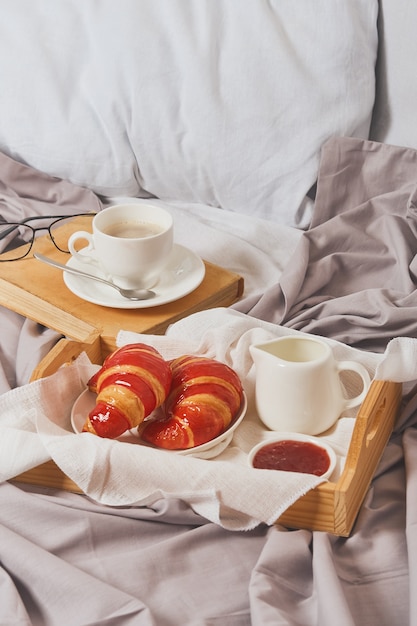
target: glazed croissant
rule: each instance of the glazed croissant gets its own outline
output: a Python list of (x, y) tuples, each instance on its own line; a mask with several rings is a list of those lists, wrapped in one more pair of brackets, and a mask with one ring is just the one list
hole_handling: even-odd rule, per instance
[(159, 352), (152, 347), (141, 343), (126, 345), (115, 351), (106, 358), (100, 370), (89, 380), (88, 385), (90, 390), (97, 393), (96, 405), (89, 414), (85, 424), (83, 430), (106, 438), (116, 438), (128, 430), (141, 424), (145, 418), (164, 402), (170, 389), (172, 376), (171, 369), (168, 362), (163, 359)]
[(185, 355), (171, 361), (172, 379), (171, 389), (164, 406), (165, 418), (144, 423), (141, 433), (142, 439), (159, 447), (167, 449), (186, 449), (206, 443), (219, 435), (228, 427), (240, 408), (243, 392), (239, 377), (230, 367), (218, 361), (204, 357)]

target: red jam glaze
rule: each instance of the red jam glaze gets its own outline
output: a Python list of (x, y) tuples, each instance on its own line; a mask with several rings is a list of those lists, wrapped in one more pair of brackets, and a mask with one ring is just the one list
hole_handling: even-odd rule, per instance
[(141, 436), (144, 440), (158, 447), (172, 450), (185, 449), (193, 445), (188, 432), (182, 425), (173, 418), (163, 421), (149, 422), (144, 430), (142, 431)]
[(201, 445), (219, 436), (225, 429), (223, 417), (218, 412), (215, 408), (206, 405), (203, 407), (190, 405), (190, 406), (179, 407), (175, 412), (175, 416), (184, 422), (191, 430), (193, 434), (194, 446)]
[(164, 361), (160, 355), (147, 351), (133, 351), (130, 355), (127, 351), (116, 361), (111, 363), (107, 366), (119, 365), (122, 369), (126, 366), (130, 365), (142, 368), (148, 372), (158, 380), (164, 389), (166, 394), (168, 393), (171, 385), (172, 374), (168, 363)]
[(106, 377), (105, 381), (104, 388), (114, 385), (125, 387), (131, 390), (138, 398), (143, 407), (145, 417), (149, 415), (156, 407), (156, 396), (152, 389), (143, 379), (132, 373), (120, 372), (116, 372)]
[(90, 421), (98, 436), (106, 438), (115, 438), (120, 436), (130, 428), (130, 424), (124, 415), (118, 411), (115, 406), (104, 403), (98, 403), (89, 415)]
[(176, 387), (177, 384), (184, 385), (189, 381), (201, 377), (210, 376), (223, 378), (235, 387), (239, 394), (242, 392), (242, 386), (239, 378), (235, 371), (225, 364), (219, 361), (205, 357), (195, 357), (186, 355), (175, 360), (171, 361), (171, 365), (173, 376), (173, 383)]
[(198, 383), (183, 387), (176, 387), (170, 394), (166, 403), (166, 411), (167, 415), (171, 415), (175, 410), (177, 404), (187, 399), (200, 394), (207, 394), (216, 396), (219, 400), (223, 401), (230, 411), (232, 418), (240, 407), (241, 399), (236, 390), (228, 388), (221, 384), (211, 383)]
[(139, 343), (137, 344), (130, 344), (118, 349), (107, 357), (99, 371), (94, 374), (88, 382), (89, 389), (94, 392), (99, 377), (110, 367), (119, 366), (123, 369), (123, 366), (130, 365), (141, 367), (149, 372), (158, 379), (165, 391), (166, 396), (170, 388), (172, 375), (169, 363), (165, 361), (158, 351), (151, 346)]
[(293, 440), (284, 440), (267, 444), (256, 453), (253, 462), (253, 467), (261, 469), (269, 469), (299, 472), (313, 474), (319, 476), (323, 475), (328, 469), (330, 464), (330, 459), (328, 453), (322, 448), (312, 443)]

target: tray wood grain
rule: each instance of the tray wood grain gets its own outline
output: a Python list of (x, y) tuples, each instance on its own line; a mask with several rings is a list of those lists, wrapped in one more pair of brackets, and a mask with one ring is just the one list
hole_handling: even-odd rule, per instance
[[(402, 384), (388, 381), (373, 380), (367, 395), (358, 412), (343, 471), (337, 482), (328, 482), (321, 484), (296, 501), (276, 522), (289, 528), (315, 530), (327, 532), (340, 536), (349, 536), (376, 469), (393, 429), (400, 405), (402, 393)], [(44, 359), (33, 373), (33, 379), (41, 378), (72, 362), (84, 350), (93, 362), (101, 363), (108, 351), (100, 336), (96, 335), (92, 341), (83, 344), (67, 339), (62, 339)], [(17, 476), (14, 481), (58, 488), (81, 493), (80, 488), (59, 469), (52, 460)]]
[[(192, 293), (176, 302), (151, 309), (131, 310), (110, 309), (83, 301), (68, 290), (58, 271), (43, 264), (29, 256), (22, 260), (0, 264), (0, 304), (67, 336), (59, 341), (33, 372), (33, 380), (49, 375), (85, 351), (93, 363), (101, 363), (105, 356), (116, 348), (115, 339), (120, 329), (131, 330), (142, 333), (162, 334), (170, 324), (191, 313), (218, 306), (229, 306), (243, 294), (243, 279), (238, 275), (206, 262), (206, 275), (202, 284)], [(402, 384), (377, 380), (372, 382), (370, 389), (358, 413), (343, 472), (337, 482), (327, 482), (310, 491), (289, 508), (276, 522), (287, 527), (324, 531), (343, 536), (350, 535), (359, 510), (394, 426), (401, 399)], [(80, 488), (59, 469), (52, 460), (17, 476), (15, 481), (82, 493)], [(58, 251), (47, 237), (40, 237), (35, 243), (37, 251), (65, 263), (69, 257)]]
[(331, 482), (323, 483), (303, 496), (280, 517), (278, 522), (288, 527), (320, 530), (343, 536), (349, 536), (378, 464), (394, 427), (402, 396), (402, 384), (388, 381), (373, 380), (367, 395), (358, 412), (343, 472), (336, 483)]
[[(175, 302), (146, 309), (115, 309), (86, 302), (71, 292), (64, 283), (62, 272), (37, 260), (30, 255), (18, 261), (0, 263), (0, 304), (14, 311), (80, 342), (91, 342), (98, 332), (102, 337), (103, 347), (110, 351), (115, 348), (115, 338), (120, 329), (136, 331), (140, 333), (163, 334), (169, 325), (188, 315), (206, 309), (223, 306), (230, 306), (241, 297), (244, 287), (243, 278), (237, 274), (205, 261), (206, 274), (200, 286), (191, 293)], [(37, 238), (33, 249), (64, 264), (70, 256), (55, 248), (48, 235)], [(69, 233), (82, 227), (75, 218), (72, 225), (64, 227)]]

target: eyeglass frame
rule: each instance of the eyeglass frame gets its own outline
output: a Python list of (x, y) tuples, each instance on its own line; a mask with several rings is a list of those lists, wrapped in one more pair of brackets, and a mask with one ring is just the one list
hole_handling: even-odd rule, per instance
[[(47, 230), (50, 238), (55, 247), (60, 251), (69, 255), (69, 250), (64, 250), (58, 246), (52, 234), (51, 229), (55, 223), (65, 219), (69, 219), (84, 216), (92, 216), (96, 215), (96, 212), (89, 212), (85, 213), (79, 213), (70, 215), (36, 216), (29, 217), (17, 222), (0, 222), (0, 227), (10, 224), (10, 228), (1, 233), (0, 234), (0, 241), (14, 230), (17, 226), (26, 226), (32, 230), (32, 237), (31, 241), (26, 243), (29, 247), (25, 254), (14, 259), (1, 259), (1, 253), (0, 256), (0, 262), (10, 262), (20, 260), (26, 257), (30, 252), (33, 246), (35, 239), (35, 233), (42, 230)], [(52, 219), (53, 221), (47, 226), (35, 228), (27, 222), (38, 220), (47, 220)]]

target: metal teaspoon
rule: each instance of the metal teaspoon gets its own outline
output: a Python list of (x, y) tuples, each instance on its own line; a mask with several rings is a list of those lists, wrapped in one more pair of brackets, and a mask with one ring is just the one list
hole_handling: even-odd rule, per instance
[(69, 273), (100, 282), (114, 288), (125, 298), (136, 301), (150, 299), (156, 295), (154, 291), (147, 289), (128, 289), (122, 288), (111, 282), (101, 278), (67, 266), (60, 263), (48, 257), (46, 257), (38, 253), (34, 253), (34, 258), (40, 261), (57, 268)]

